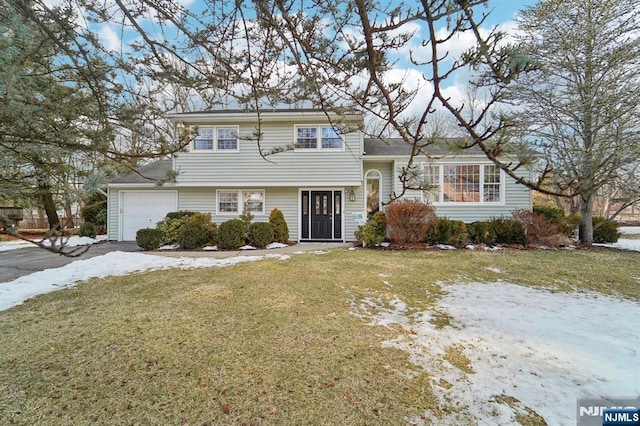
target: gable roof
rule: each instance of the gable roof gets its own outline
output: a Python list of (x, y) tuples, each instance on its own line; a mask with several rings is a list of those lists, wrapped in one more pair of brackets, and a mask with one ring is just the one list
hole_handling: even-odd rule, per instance
[(137, 171), (133, 171), (123, 175), (118, 176), (108, 182), (111, 184), (154, 184), (159, 181), (167, 179), (168, 174), (172, 169), (173, 160), (158, 160), (160, 161), (145, 165), (137, 169)]
[[(413, 147), (401, 138), (364, 138), (364, 153), (365, 157), (376, 156), (390, 156), (407, 157), (411, 155)], [(426, 146), (425, 149), (428, 154), (434, 156), (459, 155), (480, 156), (484, 155), (480, 148), (475, 146), (461, 150), (460, 146), (464, 141), (460, 138), (449, 138), (442, 139)]]

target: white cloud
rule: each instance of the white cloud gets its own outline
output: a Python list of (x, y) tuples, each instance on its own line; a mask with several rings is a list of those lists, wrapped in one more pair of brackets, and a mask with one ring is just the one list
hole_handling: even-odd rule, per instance
[(107, 24), (101, 24), (97, 32), (100, 42), (105, 49), (109, 51), (118, 51), (122, 48), (122, 43), (120, 37), (112, 27), (111, 25)]

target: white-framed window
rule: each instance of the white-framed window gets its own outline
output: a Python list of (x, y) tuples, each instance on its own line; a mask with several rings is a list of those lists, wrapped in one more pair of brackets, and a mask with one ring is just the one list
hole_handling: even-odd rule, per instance
[(265, 194), (264, 190), (217, 190), (217, 214), (223, 215), (228, 214), (232, 215), (241, 214), (245, 211), (247, 211), (255, 215), (265, 215)]
[(423, 196), (423, 200), (443, 204), (500, 204), (504, 202), (504, 193), (503, 189), (504, 179), (503, 172), (496, 166), (492, 164), (473, 164), (469, 163), (459, 164), (452, 163), (436, 165), (423, 162), (422, 166), (424, 181), (430, 188)]
[(239, 152), (238, 133), (238, 127), (206, 126), (208, 127), (198, 127), (196, 135), (193, 142), (193, 151), (235, 152)]
[(343, 136), (340, 130), (330, 126), (313, 126), (295, 126), (295, 143), (296, 149), (303, 150), (342, 150), (344, 146)]

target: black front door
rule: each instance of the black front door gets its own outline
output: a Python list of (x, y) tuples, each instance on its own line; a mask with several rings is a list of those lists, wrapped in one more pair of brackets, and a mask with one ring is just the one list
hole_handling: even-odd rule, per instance
[(311, 239), (333, 239), (332, 218), (333, 209), (332, 208), (332, 191), (311, 191)]

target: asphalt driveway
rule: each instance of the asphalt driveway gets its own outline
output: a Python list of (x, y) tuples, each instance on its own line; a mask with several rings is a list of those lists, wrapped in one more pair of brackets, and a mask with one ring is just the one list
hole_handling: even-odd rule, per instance
[(11, 281), (22, 276), (31, 274), (46, 269), (60, 267), (77, 260), (85, 259), (106, 254), (113, 251), (120, 251), (129, 252), (142, 251), (134, 242), (102, 242), (90, 246), (89, 250), (81, 256), (76, 258), (71, 258), (52, 253), (35, 247), (4, 251), (0, 252), (0, 283)]

